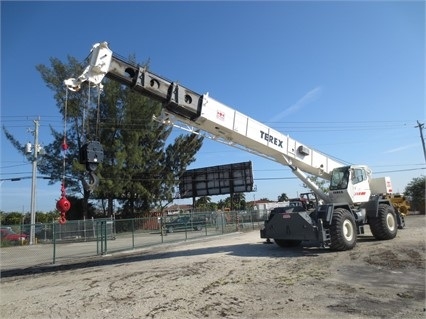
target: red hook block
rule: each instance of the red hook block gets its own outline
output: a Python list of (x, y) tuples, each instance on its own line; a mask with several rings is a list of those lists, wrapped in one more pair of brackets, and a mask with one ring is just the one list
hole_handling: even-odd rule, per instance
[(71, 206), (70, 202), (65, 198), (67, 197), (63, 197), (57, 201), (56, 207), (61, 213), (64, 212), (64, 213), (68, 211), (71, 207)]

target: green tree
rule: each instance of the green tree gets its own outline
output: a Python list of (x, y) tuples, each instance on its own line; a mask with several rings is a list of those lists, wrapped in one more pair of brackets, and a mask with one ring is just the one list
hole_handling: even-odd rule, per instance
[(218, 208), (218, 204), (211, 201), (211, 198), (208, 196), (203, 196), (196, 200), (195, 205), (196, 208), (203, 211), (216, 211)]
[(225, 200), (221, 199), (217, 204), (217, 209), (223, 210), (223, 209), (227, 207), (226, 204)]
[(187, 135), (180, 134), (174, 141), (174, 143), (169, 144), (165, 150), (163, 167), (160, 173), (163, 177), (161, 186), (158, 193), (155, 198), (157, 204), (164, 203), (161, 207), (162, 209), (170, 203), (176, 197), (178, 182), (186, 170), (190, 163), (195, 162), (195, 155), (201, 147), (203, 138), (195, 133)]
[(4, 220), (2, 220), (2, 224), (5, 225), (18, 225), (24, 222), (24, 215), (21, 213), (16, 212), (12, 212), (10, 213), (6, 213), (4, 216)]
[(234, 193), (233, 196), (232, 201), (234, 209), (243, 210), (247, 209), (246, 208), (246, 204), (245, 195), (244, 193)]
[(218, 202), (218, 207), (221, 208), (228, 208), (231, 210), (242, 210), (246, 209), (246, 205), (245, 194), (243, 193), (234, 193), (223, 201)]
[(290, 200), (289, 199), (286, 193), (282, 193), (279, 197), (278, 195), (278, 202), (282, 202)]
[(410, 198), (411, 198), (411, 210), (419, 211), (425, 214), (425, 194), (426, 180), (426, 176), (420, 176), (422, 177), (417, 177), (413, 179), (412, 180), (406, 187), (404, 193), (404, 195)]
[[(36, 217), (35, 219), (37, 223), (50, 223), (58, 218), (58, 215), (56, 211), (51, 211), (46, 213), (44, 212), (36, 212)], [(29, 217), (28, 223), (30, 223), (30, 216), (28, 213), (28, 219)]]
[(232, 202), (231, 197), (226, 197), (223, 202), (223, 209), (227, 208), (232, 210), (233, 209), (233, 205)]
[(203, 196), (199, 198), (195, 201), (195, 207), (198, 209), (202, 210), (206, 210), (210, 208), (211, 198), (208, 196)]
[[(68, 62), (64, 63), (54, 58), (50, 59), (51, 66), (38, 65), (37, 69), (48, 87), (53, 91), (57, 106), (65, 121), (66, 134), (51, 127), (53, 142), (45, 146), (46, 154), (39, 162), (38, 168), (41, 173), (51, 176), (51, 184), (66, 178), (66, 188), (72, 195), (80, 193), (83, 195), (83, 215), (86, 219), (89, 215), (89, 197), (107, 202), (105, 206), (111, 214), (114, 200), (122, 206), (124, 214), (130, 217), (149, 211), (154, 205), (173, 199), (178, 179), (189, 164), (195, 160), (194, 156), (201, 146), (203, 138), (196, 134), (181, 135), (173, 142), (167, 145), (172, 127), (152, 120), (153, 116), (161, 113), (161, 105), (113, 81), (104, 80), (104, 88), (97, 101), (98, 91), (83, 87), (79, 92), (69, 92), (64, 89), (63, 80), (81, 74), (81, 66), (73, 57), (68, 57)], [(93, 192), (83, 186), (87, 178), (84, 165), (79, 163), (79, 151), (86, 141), (99, 140), (104, 149), (104, 160), (95, 171), (101, 179), (98, 188)], [(4, 128), (7, 137), (20, 152), (24, 152), (18, 141)], [(68, 149), (64, 157), (62, 146), (66, 142)]]

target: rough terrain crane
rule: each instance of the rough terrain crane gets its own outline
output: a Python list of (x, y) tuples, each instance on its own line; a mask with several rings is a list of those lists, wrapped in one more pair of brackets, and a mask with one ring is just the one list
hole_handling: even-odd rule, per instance
[[(207, 137), (250, 152), (285, 165), (314, 192), (321, 202), (314, 210), (307, 210), (297, 205), (272, 211), (260, 233), (260, 238), (273, 239), (280, 246), (294, 246), (306, 241), (314, 242), (321, 246), (337, 250), (349, 250), (356, 246), (357, 234), (364, 234), (364, 225), (369, 225), (374, 238), (382, 240), (392, 239), (396, 236), (398, 228), (403, 228), (403, 217), (393, 205), (388, 196), (392, 191), (390, 177), (373, 178), (371, 170), (366, 165), (344, 165), (325, 155), (215, 100), (206, 94), (199, 94), (175, 82), (170, 81), (149, 71), (144, 67), (130, 63), (112, 53), (106, 41), (93, 45), (89, 59), (89, 64), (78, 78), (71, 78), (64, 81), (69, 90), (78, 91), (85, 82), (91, 85), (101, 85), (102, 80), (106, 77), (131, 88), (135, 91), (162, 103), (162, 114), (154, 119), (197, 133), (202, 132)], [(307, 173), (330, 181), (328, 194), (324, 193), (309, 179)], [(83, 156), (89, 168), (100, 146), (96, 144), (94, 148), (86, 147)]]

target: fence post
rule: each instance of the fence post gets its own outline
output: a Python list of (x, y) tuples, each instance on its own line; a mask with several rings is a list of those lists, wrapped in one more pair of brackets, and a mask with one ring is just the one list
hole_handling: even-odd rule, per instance
[(99, 239), (98, 238), (97, 229), (96, 227), (97, 225), (95, 220), (93, 216), (92, 218), (92, 224), (93, 238)]
[(105, 245), (105, 249), (104, 254), (107, 254), (107, 221), (105, 221), (107, 220), (103, 221), (104, 227), (104, 235)]
[(165, 231), (163, 227), (163, 216), (161, 216), (160, 219), (160, 229), (161, 239), (161, 243), (164, 243), (164, 231)]
[(132, 249), (135, 249), (135, 219), (132, 219)]
[(53, 262), (51, 263), (55, 264), (56, 258), (56, 237), (55, 224), (56, 223), (52, 222), (52, 228), (53, 244)]
[(95, 231), (96, 235), (97, 251), (97, 255), (99, 255), (99, 246), (100, 242), (99, 237), (99, 222), (95, 221), (93, 224), (93, 227)]
[(116, 232), (115, 219), (111, 214), (110, 218), (111, 222), (110, 220), (111, 225), (110, 229), (111, 233), (111, 239), (113, 239), (113, 241), (116, 237)]

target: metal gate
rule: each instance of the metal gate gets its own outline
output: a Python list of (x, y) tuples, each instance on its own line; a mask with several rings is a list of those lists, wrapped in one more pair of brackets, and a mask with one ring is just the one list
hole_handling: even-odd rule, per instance
[(107, 254), (108, 250), (108, 239), (113, 240), (115, 239), (114, 232), (114, 221), (112, 220), (107, 219), (105, 220), (95, 220), (96, 237), (97, 245), (97, 254), (99, 255), (103, 255)]

